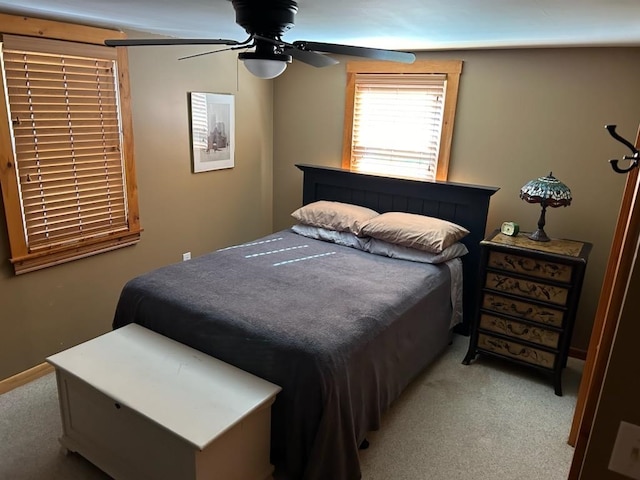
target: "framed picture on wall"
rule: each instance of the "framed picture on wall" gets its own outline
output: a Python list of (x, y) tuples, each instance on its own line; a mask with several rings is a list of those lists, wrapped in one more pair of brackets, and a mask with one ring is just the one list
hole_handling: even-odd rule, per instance
[(200, 92), (190, 92), (189, 96), (192, 152), (192, 168), (194, 173), (230, 168), (234, 168), (235, 122), (234, 95)]

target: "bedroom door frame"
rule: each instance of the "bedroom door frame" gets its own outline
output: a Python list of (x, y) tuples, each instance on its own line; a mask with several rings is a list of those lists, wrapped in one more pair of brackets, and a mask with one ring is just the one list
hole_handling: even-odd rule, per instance
[[(620, 315), (623, 307), (626, 288), (634, 263), (635, 246), (640, 235), (640, 207), (637, 197), (640, 187), (639, 168), (635, 168), (628, 173), (606, 271), (602, 287), (584, 367), (568, 442), (575, 449), (568, 480), (578, 480), (580, 475), (606, 371), (607, 365)], [(639, 127), (635, 144), (636, 148), (640, 148), (640, 129)]]

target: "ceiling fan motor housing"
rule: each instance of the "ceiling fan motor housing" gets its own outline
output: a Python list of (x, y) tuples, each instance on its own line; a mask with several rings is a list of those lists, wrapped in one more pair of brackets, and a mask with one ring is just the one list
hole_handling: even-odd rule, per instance
[(298, 9), (297, 2), (293, 0), (231, 0), (236, 13), (236, 23), (244, 28), (247, 33), (271, 38), (278, 39), (288, 30), (294, 26), (294, 18)]

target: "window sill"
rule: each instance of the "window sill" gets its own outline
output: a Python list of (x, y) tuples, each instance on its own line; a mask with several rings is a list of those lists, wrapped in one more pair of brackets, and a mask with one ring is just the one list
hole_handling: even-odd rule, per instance
[(79, 244), (73, 247), (67, 247), (55, 250), (48, 250), (30, 254), (23, 257), (11, 259), (16, 275), (23, 274), (99, 254), (115, 250), (121, 248), (133, 245), (139, 242), (142, 230), (134, 232), (127, 232), (117, 237)]

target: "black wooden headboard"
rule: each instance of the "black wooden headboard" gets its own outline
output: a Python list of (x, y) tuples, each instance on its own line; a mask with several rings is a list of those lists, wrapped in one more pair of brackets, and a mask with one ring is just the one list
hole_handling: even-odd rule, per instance
[(468, 229), (471, 233), (462, 240), (470, 252), (463, 257), (463, 298), (464, 322), (455, 329), (459, 333), (467, 335), (475, 313), (477, 288), (476, 283), (479, 276), (480, 254), (479, 242), (484, 239), (490, 198), (499, 188), (446, 182), (431, 182), (358, 173), (343, 169), (300, 164), (295, 165), (304, 172), (303, 189), (303, 205), (320, 200), (336, 201), (364, 206), (382, 213), (390, 211), (399, 211), (435, 217), (456, 223)]

